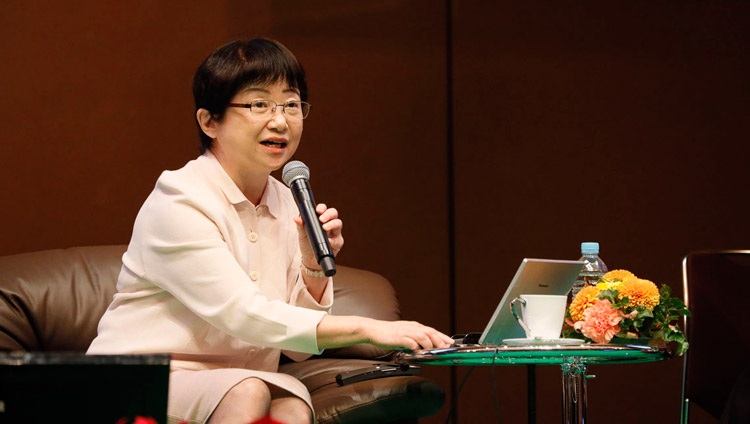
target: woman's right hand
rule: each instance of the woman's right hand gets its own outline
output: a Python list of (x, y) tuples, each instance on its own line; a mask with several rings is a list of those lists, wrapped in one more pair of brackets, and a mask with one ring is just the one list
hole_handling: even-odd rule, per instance
[(346, 346), (354, 344), (367, 343), (383, 348), (392, 349), (407, 349), (411, 350), (441, 348), (449, 346), (454, 342), (452, 338), (430, 327), (414, 321), (385, 321), (355, 316), (343, 316), (325, 315), (318, 326), (318, 347), (322, 349)]
[(411, 350), (439, 348), (446, 347), (452, 344), (455, 341), (450, 337), (438, 331), (433, 328), (414, 321), (375, 321), (370, 338), (369, 343), (384, 348), (406, 348)]

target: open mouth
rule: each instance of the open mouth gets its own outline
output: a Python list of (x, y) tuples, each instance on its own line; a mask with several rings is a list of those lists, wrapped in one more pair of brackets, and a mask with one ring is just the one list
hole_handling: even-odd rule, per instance
[(261, 142), (262, 145), (273, 148), (284, 148), (288, 145), (287, 144), (286, 142), (280, 142), (268, 140), (266, 140)]

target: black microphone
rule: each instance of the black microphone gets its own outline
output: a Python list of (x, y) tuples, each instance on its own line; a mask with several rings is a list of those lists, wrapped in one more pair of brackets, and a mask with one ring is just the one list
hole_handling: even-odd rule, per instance
[(310, 175), (309, 169), (304, 163), (295, 160), (287, 163), (284, 167), (282, 173), (282, 178), (286, 185), (290, 187), (299, 210), (305, 225), (306, 231), (314, 253), (326, 276), (333, 276), (336, 272), (333, 253), (331, 249), (327, 235), (323, 230), (318, 215), (315, 210), (315, 202), (313, 196), (312, 191), (308, 182)]

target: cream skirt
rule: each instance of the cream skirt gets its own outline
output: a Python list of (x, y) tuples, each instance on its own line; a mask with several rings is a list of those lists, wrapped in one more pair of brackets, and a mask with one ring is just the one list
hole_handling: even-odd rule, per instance
[(190, 370), (175, 370), (170, 373), (168, 405), (168, 423), (173, 424), (184, 422), (191, 424), (201, 424), (205, 423), (228, 391), (243, 380), (250, 378), (258, 378), (271, 385), (305, 401), (313, 411), (310, 395), (305, 386), (297, 379), (289, 375), (281, 373), (259, 371), (241, 368), (220, 368), (218, 369)]

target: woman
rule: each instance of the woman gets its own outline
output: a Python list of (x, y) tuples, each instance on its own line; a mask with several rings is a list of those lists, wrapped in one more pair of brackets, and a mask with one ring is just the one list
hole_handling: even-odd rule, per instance
[[(214, 51), (201, 65), (194, 76), (193, 86), (202, 155), (178, 170), (164, 172), (138, 214), (118, 282), (118, 292), (99, 323), (98, 334), (87, 352), (91, 354), (172, 353), (168, 413), (170, 421), (197, 423), (249, 423), (266, 416), (285, 423), (309, 423), (313, 416), (309, 393), (296, 378), (276, 372), (281, 352), (298, 361), (325, 349), (366, 342), (383, 347), (408, 349), (444, 347), (453, 339), (429, 327), (413, 322), (388, 322), (359, 317), (332, 316), (327, 313), (333, 302), (332, 280), (321, 273), (289, 189), (269, 174), (288, 162), (300, 143), (304, 119), (309, 111), (304, 71), (294, 56), (280, 43), (265, 39), (231, 42)], [(342, 222), (336, 209), (319, 204), (316, 209), (335, 255), (343, 247)]]

